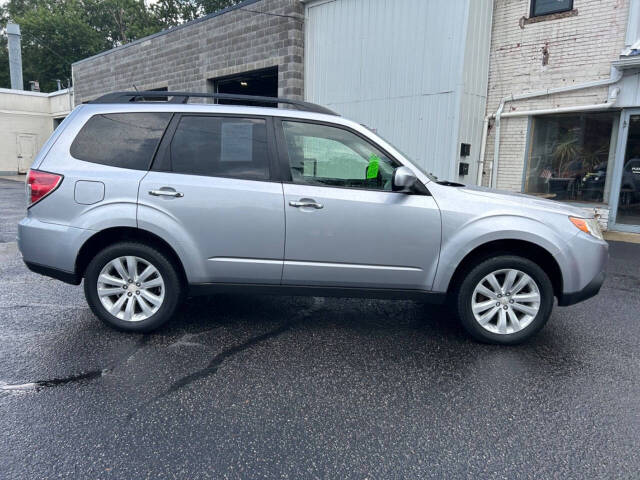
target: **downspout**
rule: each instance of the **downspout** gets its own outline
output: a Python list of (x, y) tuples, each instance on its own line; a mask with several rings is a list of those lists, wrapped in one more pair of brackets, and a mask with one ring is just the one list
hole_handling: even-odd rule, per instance
[[(494, 114), (486, 116), (485, 121), (488, 124), (489, 119), (495, 118), (495, 126), (496, 128), (494, 146), (494, 156), (492, 164), (491, 183), (491, 187), (495, 188), (497, 184), (497, 175), (499, 159), (500, 133), (500, 120), (502, 116), (520, 116), (525, 114), (525, 112), (510, 112), (503, 115), (503, 111), (506, 103), (521, 100), (585, 89), (611, 85), (617, 83), (623, 77), (623, 71), (612, 66), (610, 78), (569, 86), (549, 89), (508, 96), (502, 99), (497, 110)], [(564, 111), (583, 111), (585, 108), (596, 107), (595, 105), (584, 105), (586, 106), (568, 107), (561, 107), (553, 109), (526, 112), (527, 115), (535, 114), (554, 113), (560, 113)], [(487, 135), (483, 135), (481, 147), (481, 153), (486, 150)], [(479, 171), (483, 170), (484, 160), (484, 156), (480, 158)], [(617, 97), (617, 90), (614, 95), (612, 92), (613, 103), (609, 106), (613, 106)], [(601, 107), (591, 109), (608, 108), (603, 106), (609, 104), (609, 101)], [(480, 185), (481, 177), (479, 173), (478, 177)], [(576, 110), (562, 110), (568, 108)]]
[(481, 186), (482, 182), (483, 168), (486, 148), (486, 141), (488, 134), (488, 128), (490, 117), (486, 116), (483, 123), (482, 139), (479, 160), (478, 160), (476, 184)]
[(504, 108), (505, 104), (508, 99), (503, 99), (500, 104), (494, 116), (495, 120), (495, 127), (494, 150), (494, 159), (492, 163), (491, 184), (490, 182), (491, 188), (497, 188), (498, 157), (499, 159), (500, 139), (501, 118)]

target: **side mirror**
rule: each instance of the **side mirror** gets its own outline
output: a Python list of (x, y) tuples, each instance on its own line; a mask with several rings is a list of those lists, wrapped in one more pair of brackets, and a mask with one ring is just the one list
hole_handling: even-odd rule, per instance
[(416, 191), (416, 187), (418, 183), (418, 180), (414, 173), (406, 166), (402, 166), (395, 169), (393, 173), (392, 182), (392, 187), (393, 191), (404, 193), (412, 193)]

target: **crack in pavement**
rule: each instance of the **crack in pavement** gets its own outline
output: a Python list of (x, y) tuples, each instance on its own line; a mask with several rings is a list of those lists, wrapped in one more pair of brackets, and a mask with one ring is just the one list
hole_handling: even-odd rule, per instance
[(9, 392), (41, 391), (44, 388), (61, 386), (66, 384), (92, 380), (103, 376), (111, 372), (118, 366), (127, 362), (135, 353), (146, 345), (150, 339), (150, 335), (144, 335), (130, 348), (122, 355), (102, 369), (97, 369), (70, 375), (63, 377), (36, 381), (19, 384), (7, 384), (0, 381), (0, 391)]
[(162, 394), (155, 399), (164, 397), (202, 378), (215, 374), (225, 360), (239, 353), (252, 347), (257, 344), (280, 335), (290, 330), (303, 320), (297, 320), (299, 321), (286, 323), (279, 327), (263, 334), (252, 338), (242, 343), (236, 345), (228, 349), (213, 357), (207, 366), (180, 379), (175, 382)]
[[(149, 401), (142, 404), (141, 407), (147, 407), (159, 400), (199, 380), (207, 377), (216, 374), (220, 366), (228, 359), (238, 354), (251, 348), (256, 345), (283, 334), (291, 330), (302, 323), (311, 315), (321, 308), (325, 298), (313, 297), (314, 304), (310, 307), (299, 314), (297, 318), (269, 331), (233, 346), (214, 356), (206, 366), (194, 372), (183, 377), (171, 384), (167, 390), (161, 393)], [(126, 417), (129, 421), (138, 410), (137, 408), (127, 414)]]

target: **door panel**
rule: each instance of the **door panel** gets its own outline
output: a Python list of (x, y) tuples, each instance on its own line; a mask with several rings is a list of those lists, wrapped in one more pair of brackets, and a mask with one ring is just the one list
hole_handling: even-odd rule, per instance
[[(284, 184), (286, 223), (286, 240), (283, 284), (337, 286), (365, 288), (400, 288), (429, 290), (432, 285), (440, 249), (440, 213), (432, 197), (421, 195), (407, 195), (402, 193), (290, 184)], [(289, 202), (312, 201), (322, 207), (293, 207)]]
[(140, 184), (138, 218), (140, 227), (163, 225), (168, 237), (172, 237), (179, 243), (188, 264), (187, 276), (192, 283), (215, 282), (267, 284), (279, 284), (281, 280), (284, 251), (284, 212), (282, 184), (274, 181), (274, 139), (270, 119), (263, 117), (250, 117), (198, 113), (175, 115), (156, 154), (152, 169)]
[[(284, 249), (284, 218), (282, 185), (278, 183), (150, 171), (141, 183), (139, 193), (138, 221), (141, 228), (148, 224), (164, 222), (166, 231), (181, 229), (195, 248), (188, 253), (193, 261), (204, 265), (204, 277), (192, 280), (199, 282), (262, 283), (280, 284)], [(184, 196), (157, 195), (157, 191), (175, 192)]]

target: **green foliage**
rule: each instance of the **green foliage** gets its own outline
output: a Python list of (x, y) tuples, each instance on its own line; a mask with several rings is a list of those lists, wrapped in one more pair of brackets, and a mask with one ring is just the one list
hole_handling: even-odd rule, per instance
[(84, 58), (215, 11), (237, 4), (241, 0), (159, 0), (148, 6), (144, 0), (9, 0), (0, 10), (0, 26), (3, 30), (0, 36), (0, 88), (10, 88), (6, 33), (3, 28), (9, 20), (20, 24), (22, 38), (23, 78), (27, 89), (31, 80), (39, 80), (41, 91), (52, 91), (56, 89), (56, 79), (60, 79), (65, 86), (71, 75), (71, 64)]
[(197, 2), (202, 10), (202, 14), (209, 14), (234, 5), (240, 3), (241, 0), (198, 0)]

